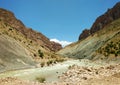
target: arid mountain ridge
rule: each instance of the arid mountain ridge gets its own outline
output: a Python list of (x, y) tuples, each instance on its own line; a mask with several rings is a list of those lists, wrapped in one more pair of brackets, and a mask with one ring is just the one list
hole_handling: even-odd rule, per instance
[(111, 23), (113, 21), (119, 18), (120, 18), (120, 2), (119, 2), (112, 8), (107, 10), (107, 12), (106, 12), (102, 15), (97, 18), (90, 29), (88, 29), (82, 30), (84, 31), (80, 34), (79, 39), (79, 40), (87, 38), (89, 35), (92, 35), (96, 32), (102, 29), (107, 25)]

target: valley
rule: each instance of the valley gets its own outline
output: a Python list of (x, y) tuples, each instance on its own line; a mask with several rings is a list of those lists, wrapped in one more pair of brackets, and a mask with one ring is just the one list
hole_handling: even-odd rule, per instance
[(117, 3), (117, 4), (108, 10), (102, 15), (97, 18), (93, 24), (90, 29), (84, 29), (82, 33), (80, 35), (78, 41), (75, 42), (69, 45), (62, 48), (62, 45), (53, 41), (52, 41), (43, 34), (25, 26), (20, 20), (16, 18), (14, 14), (10, 11), (2, 8), (0, 8), (0, 85), (120, 85), (120, 30), (120, 2)]

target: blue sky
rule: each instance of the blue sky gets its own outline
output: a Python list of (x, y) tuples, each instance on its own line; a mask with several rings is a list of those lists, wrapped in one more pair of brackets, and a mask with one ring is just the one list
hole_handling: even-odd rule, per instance
[(13, 12), (14, 12), (15, 16), (23, 22), (26, 26), (27, 27), (29, 27), (33, 29), (41, 32), (49, 38), (52, 39), (56, 39), (64, 41), (68, 41), (73, 42), (78, 40), (79, 35), (82, 31), (82, 30), (86, 28), (90, 28), (96, 18), (102, 14), (107, 11), (107, 9), (112, 7), (120, 0), (0, 0), (0, 7), (3, 8), (7, 9)]

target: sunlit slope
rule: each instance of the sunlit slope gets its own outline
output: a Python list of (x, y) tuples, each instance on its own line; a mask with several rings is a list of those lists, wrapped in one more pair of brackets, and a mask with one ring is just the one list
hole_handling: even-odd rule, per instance
[(29, 57), (29, 53), (26, 49), (13, 39), (6, 35), (0, 35), (0, 71), (8, 70), (13, 69), (17, 69), (30, 67), (35, 66), (35, 64), (31, 58)]

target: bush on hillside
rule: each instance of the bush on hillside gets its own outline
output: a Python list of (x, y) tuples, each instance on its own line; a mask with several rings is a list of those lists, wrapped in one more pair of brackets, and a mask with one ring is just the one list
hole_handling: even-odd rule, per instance
[(39, 57), (43, 58), (44, 55), (43, 52), (41, 52), (40, 48), (38, 51)]

